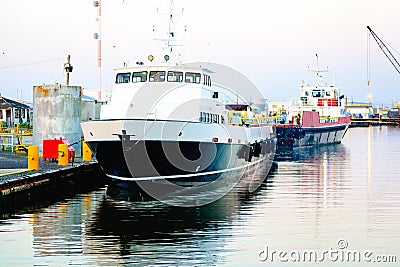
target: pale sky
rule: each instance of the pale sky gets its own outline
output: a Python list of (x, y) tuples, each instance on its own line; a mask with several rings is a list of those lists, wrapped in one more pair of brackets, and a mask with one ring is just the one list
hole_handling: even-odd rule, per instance
[[(355, 101), (365, 101), (368, 92), (367, 79), (367, 61), (368, 25), (385, 41), (400, 52), (400, 37), (398, 30), (400, 23), (400, 0), (255, 0), (239, 1), (217, 0), (180, 0), (175, 3), (176, 8), (184, 7), (183, 16), (177, 22), (181, 30), (185, 24), (187, 28), (183, 41), (184, 46), (179, 48), (186, 61), (208, 61), (223, 64), (238, 70), (250, 78), (270, 101), (287, 100), (299, 96), (299, 89), (302, 79), (313, 84), (313, 76), (306, 68), (315, 66), (315, 54), (318, 53), (320, 68), (329, 67), (330, 72), (324, 75), (325, 81), (341, 87), (342, 93)], [(32, 100), (32, 86), (48, 83), (55, 79), (65, 84), (63, 65), (69, 53), (74, 67), (69, 83), (91, 89), (98, 88), (100, 84), (97, 63), (97, 41), (92, 37), (97, 30), (96, 18), (97, 14), (92, 0), (22, 0), (12, 1), (0, 0), (0, 94), (13, 99), (20, 98), (16, 91), (22, 92), (22, 99)], [(102, 0), (102, 60), (101, 87), (111, 87), (114, 80), (113, 68), (122, 66), (124, 61), (131, 65), (138, 61), (144, 61), (159, 43), (153, 41), (152, 25), (158, 26), (164, 17), (157, 15), (157, 7), (164, 7), (168, 0)], [(400, 98), (400, 76), (386, 58), (373, 39), (371, 39), (370, 91), (376, 104), (391, 102)], [(394, 53), (399, 61), (400, 55)]]

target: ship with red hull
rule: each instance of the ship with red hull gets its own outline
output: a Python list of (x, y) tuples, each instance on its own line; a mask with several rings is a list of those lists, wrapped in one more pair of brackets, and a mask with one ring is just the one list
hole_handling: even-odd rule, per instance
[(276, 133), (278, 138), (277, 149), (277, 153), (291, 151), (296, 148), (334, 144), (341, 142), (351, 122), (351, 116), (345, 113), (345, 98), (340, 92), (340, 88), (333, 85), (323, 84), (322, 79), (319, 73), (323, 71), (316, 69), (316, 82), (312, 85), (306, 85), (304, 80), (300, 88), (300, 98), (291, 100), (286, 117), (288, 119), (282, 123), (276, 125)]

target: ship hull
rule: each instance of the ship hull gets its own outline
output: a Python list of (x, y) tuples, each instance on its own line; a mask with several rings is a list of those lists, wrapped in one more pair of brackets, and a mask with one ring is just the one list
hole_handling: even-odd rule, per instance
[[(138, 120), (113, 120), (109, 121), (97, 121), (87, 122), (82, 125), (85, 139), (105, 173), (111, 178), (112, 184), (135, 191), (141, 196), (152, 187), (161, 187), (166, 194), (173, 192), (175, 186), (186, 187), (193, 187), (215, 183), (214, 190), (220, 190), (221, 186), (231, 187), (238, 184), (250, 191), (255, 190), (266, 177), (272, 165), (275, 153), (276, 139), (272, 126), (247, 127), (231, 126), (226, 126), (221, 130), (221, 125), (217, 125), (187, 122), (153, 122)], [(146, 137), (140, 136), (138, 129), (145, 129)], [(159, 133), (160, 129), (163, 129), (163, 134)], [(150, 123), (151, 127), (145, 128)]]
[[(260, 142), (261, 152), (255, 155), (252, 147), (247, 145), (240, 145), (220, 144), (201, 142), (189, 142), (155, 141), (130, 141), (128, 145), (122, 142), (114, 141), (88, 142), (88, 144), (94, 152), (98, 161), (107, 175), (112, 178), (123, 180), (149, 180), (167, 177), (181, 181), (183, 180), (193, 182), (206, 182), (214, 180), (224, 173), (237, 168), (245, 168), (258, 161), (263, 162), (267, 161), (274, 152), (274, 148), (275, 144), (273, 140)], [(175, 153), (183, 156), (182, 159), (172, 158)], [(174, 148), (179, 148), (179, 151), (173, 151)]]
[[(345, 135), (350, 124), (346, 123), (347, 124), (340, 124), (321, 127), (309, 127), (287, 126), (277, 126), (278, 132), (279, 132), (277, 146), (277, 153), (279, 154), (293, 151), (295, 149), (299, 149), (304, 147), (321, 146), (341, 143), (343, 138)], [(293, 134), (294, 130), (294, 129), (301, 134)]]
[(338, 125), (326, 127), (319, 127), (313, 128), (315, 127), (302, 128), (305, 130), (305, 134), (304, 138), (298, 139), (294, 142), (294, 148), (298, 148), (306, 146), (317, 146), (333, 144), (337, 143), (341, 143), (342, 140), (349, 126), (347, 123), (343, 125)]

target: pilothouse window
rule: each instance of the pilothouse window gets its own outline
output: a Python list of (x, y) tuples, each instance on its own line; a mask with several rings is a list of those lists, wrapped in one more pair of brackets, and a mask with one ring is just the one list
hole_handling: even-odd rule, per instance
[(148, 72), (147, 71), (143, 71), (141, 72), (134, 72), (132, 76), (132, 81), (133, 83), (142, 82), (146, 82), (147, 80), (147, 76)]
[(312, 92), (312, 96), (315, 97), (323, 97), (323, 91), (322, 94), (320, 90), (313, 90)]
[(183, 80), (183, 72), (172, 71), (168, 71), (167, 80), (169, 82), (182, 82)]
[(203, 84), (206, 85), (211, 86), (211, 77), (209, 75), (205, 74), (203, 74)]
[(117, 84), (124, 83), (129, 83), (130, 81), (131, 73), (118, 73), (116, 77), (116, 82)]
[(164, 82), (165, 80), (165, 71), (150, 71), (149, 80), (151, 82)]
[(185, 82), (188, 83), (198, 83), (198, 85), (201, 81), (201, 75), (200, 73), (196, 73), (189, 72), (185, 73)]

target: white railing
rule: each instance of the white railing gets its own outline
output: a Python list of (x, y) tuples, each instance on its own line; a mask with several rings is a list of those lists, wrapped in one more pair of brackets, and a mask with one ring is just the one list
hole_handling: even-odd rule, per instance
[(18, 143), (18, 135), (16, 134), (2, 134), (4, 133), (0, 134), (0, 150), (8, 150), (9, 147), (12, 153), (14, 150), (14, 145)]

